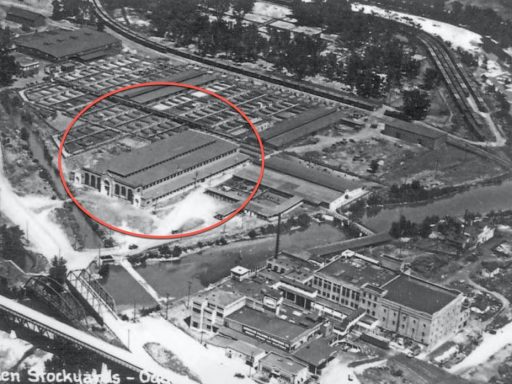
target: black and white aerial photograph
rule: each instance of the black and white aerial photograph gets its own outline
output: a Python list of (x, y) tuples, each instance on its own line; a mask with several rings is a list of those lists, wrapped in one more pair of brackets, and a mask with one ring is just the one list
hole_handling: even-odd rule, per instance
[(512, 0), (0, 0), (0, 384), (512, 384)]

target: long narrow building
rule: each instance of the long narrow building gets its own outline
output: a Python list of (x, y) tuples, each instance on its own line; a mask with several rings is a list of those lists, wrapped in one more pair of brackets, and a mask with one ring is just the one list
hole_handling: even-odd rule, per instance
[(79, 182), (108, 196), (127, 200), (135, 206), (149, 206), (159, 201), (176, 195), (192, 188), (205, 181), (222, 174), (248, 161), (248, 156), (239, 153), (236, 145), (206, 134), (190, 131), (185, 131), (174, 135), (166, 139), (131, 151), (90, 167), (84, 167)]

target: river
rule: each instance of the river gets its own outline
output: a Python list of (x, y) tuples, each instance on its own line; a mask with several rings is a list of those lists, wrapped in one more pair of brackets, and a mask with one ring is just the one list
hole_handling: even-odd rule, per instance
[[(57, 195), (62, 199), (66, 199), (67, 195), (59, 177), (57, 175), (54, 168), (44, 155), (44, 145), (41, 139), (36, 134), (30, 133), (28, 143), (33, 155), (33, 158), (37, 159), (39, 163), (47, 172), (50, 176), (55, 187)], [(87, 249), (102, 248), (102, 241), (93, 229), (88, 221), (89, 219), (84, 215), (80, 209), (73, 204), (72, 210), (71, 212), (79, 226), (84, 242), (84, 247)]]
[[(208, 248), (201, 252), (185, 256), (182, 260), (175, 262), (160, 262), (154, 263), (148, 262), (147, 266), (136, 268), (137, 272), (154, 288), (161, 297), (168, 295), (173, 298), (179, 298), (187, 295), (189, 281), (191, 285), (191, 293), (196, 292), (230, 274), (230, 269), (237, 265), (254, 268), (263, 266), (267, 258), (273, 254), (275, 247), (275, 237), (271, 236), (254, 240), (231, 243), (224, 246)], [(347, 237), (338, 229), (327, 223), (320, 224), (313, 221), (307, 231), (296, 231), (290, 234), (282, 234), (281, 239), (281, 249), (289, 249), (293, 247), (300, 249), (306, 249), (318, 244), (343, 240)], [(126, 288), (126, 273), (118, 268), (111, 268), (109, 276), (103, 283), (108, 292), (112, 294), (118, 305), (131, 305), (134, 300), (131, 290)], [(149, 296), (141, 293), (137, 297), (137, 304), (150, 306), (154, 302)]]
[(383, 209), (373, 216), (365, 215), (361, 221), (364, 225), (377, 232), (389, 230), (391, 222), (399, 220), (400, 215), (404, 215), (408, 219), (417, 222), (421, 221), (427, 216), (437, 215), (441, 217), (446, 215), (457, 216), (463, 215), (466, 210), (483, 214), (491, 211), (508, 210), (512, 209), (512, 180), (506, 180), (500, 184), (483, 186), (479, 186), (467, 191), (462, 192), (452, 196), (429, 203), (405, 207), (395, 207), (387, 209)]

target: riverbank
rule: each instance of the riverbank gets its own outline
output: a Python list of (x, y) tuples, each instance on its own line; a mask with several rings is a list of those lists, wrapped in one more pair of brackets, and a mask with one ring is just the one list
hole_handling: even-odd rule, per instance
[(483, 214), (492, 211), (509, 210), (512, 206), (512, 180), (506, 179), (502, 182), (497, 184), (483, 185), (460, 192), (448, 197), (440, 198), (424, 204), (420, 203), (409, 205), (400, 205), (388, 208), (383, 208), (376, 212), (367, 211), (362, 217), (361, 222), (366, 226), (377, 232), (385, 231), (389, 230), (390, 223), (398, 220), (402, 215), (414, 222), (420, 222), (428, 216), (462, 216), (468, 208), (473, 212)]
[(436, 202), (437, 201), (453, 197), (460, 193), (468, 191), (472, 188), (486, 186), (498, 185), (508, 180), (512, 180), (512, 175), (510, 171), (502, 173), (503, 174), (486, 179), (457, 185), (445, 188), (447, 192), (428, 199), (398, 203), (386, 203), (373, 205), (369, 205), (369, 209), (391, 209), (399, 207), (412, 207), (424, 205)]

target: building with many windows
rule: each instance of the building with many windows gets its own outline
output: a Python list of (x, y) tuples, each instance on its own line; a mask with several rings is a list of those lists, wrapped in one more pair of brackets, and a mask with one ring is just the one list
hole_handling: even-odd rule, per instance
[(409, 275), (400, 275), (381, 287), (382, 291), (378, 297), (378, 319), (381, 327), (405, 337), (430, 346), (436, 346), (450, 337), (465, 325), (469, 314), (464, 308), (464, 298), (461, 292), (443, 287)]
[(83, 167), (80, 182), (89, 187), (93, 188), (110, 197), (123, 199), (138, 207), (145, 207), (193, 188), (201, 183), (220, 175), (248, 161), (248, 156), (238, 153), (238, 146), (224, 140), (205, 134), (192, 131), (184, 131), (165, 139), (131, 151), (90, 167)]
[(340, 258), (336, 259), (315, 273), (312, 282), (312, 287), (317, 289), (319, 296), (353, 309), (357, 309), (361, 307), (367, 308), (369, 313), (373, 316), (376, 316), (377, 310), (377, 306), (373, 290), (379, 287), (390, 280), (397, 275), (397, 271), (383, 267), (377, 260), (349, 251), (345, 251)]

